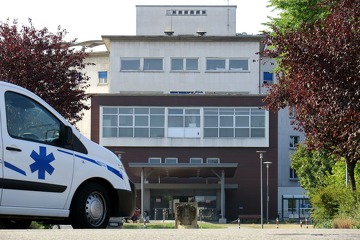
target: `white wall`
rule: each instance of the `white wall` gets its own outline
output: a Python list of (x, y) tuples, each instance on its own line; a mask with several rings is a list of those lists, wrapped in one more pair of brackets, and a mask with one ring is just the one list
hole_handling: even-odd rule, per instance
[[(90, 65), (86, 66), (85, 71), (87, 75), (90, 78), (88, 83), (90, 86), (86, 90), (86, 94), (97, 93), (109, 93), (109, 84), (99, 84), (98, 73), (100, 71), (108, 71), (108, 83), (110, 79), (109, 53), (105, 52), (96, 52), (90, 54), (89, 57), (84, 60), (85, 63), (93, 63), (96, 65)], [(91, 109), (83, 111), (84, 115), (82, 120), (76, 124), (76, 126), (82, 134), (88, 138), (90, 138), (91, 130)], [(90, 99), (86, 103), (89, 107), (91, 104)]]
[[(167, 42), (133, 42), (117, 42), (113, 41), (111, 44), (111, 68), (112, 81), (110, 84), (110, 93), (117, 93), (124, 91), (159, 91), (167, 93), (171, 91), (196, 91), (196, 90), (212, 92), (247, 92), (253, 94), (259, 94), (259, 56), (255, 53), (259, 51), (259, 42), (173, 42), (175, 41)], [(164, 71), (158, 72), (128, 72), (120, 71), (120, 57), (158, 57), (163, 58)], [(231, 58), (249, 58), (249, 71), (245, 72), (206, 72), (206, 57)], [(170, 57), (199, 57), (199, 72), (170, 72)]]
[[(160, 5), (155, 6), (145, 5), (139, 5), (135, 7), (137, 12), (136, 25), (136, 35), (164, 35), (164, 31), (172, 30), (175, 35), (197, 35), (196, 31), (205, 31), (207, 36), (227, 36), (236, 34), (236, 6), (193, 6), (180, 6), (172, 5), (168, 6)], [(206, 14), (195, 15), (185, 14), (170, 14), (167, 12), (173, 10), (202, 11), (206, 11)]]
[(289, 109), (287, 108), (279, 111), (278, 114), (279, 133), (278, 136), (278, 146), (279, 150), (278, 152), (279, 164), (278, 174), (279, 178), (278, 181), (279, 187), (299, 187), (299, 184), (297, 180), (290, 180), (290, 173), (289, 175), (290, 167), (290, 161), (291, 163), (290, 157), (294, 150), (289, 148), (290, 136), (299, 136), (301, 143), (304, 139), (304, 134), (296, 130), (290, 125), (290, 121), (292, 120), (289, 116)]

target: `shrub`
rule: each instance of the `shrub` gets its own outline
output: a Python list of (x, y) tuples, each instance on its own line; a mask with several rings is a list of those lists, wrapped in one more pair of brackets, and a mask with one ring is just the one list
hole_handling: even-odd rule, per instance
[(356, 221), (349, 217), (336, 217), (338, 218), (334, 218), (333, 222), (332, 220), (333, 226), (333, 228), (342, 229), (352, 229), (355, 224), (356, 226)]

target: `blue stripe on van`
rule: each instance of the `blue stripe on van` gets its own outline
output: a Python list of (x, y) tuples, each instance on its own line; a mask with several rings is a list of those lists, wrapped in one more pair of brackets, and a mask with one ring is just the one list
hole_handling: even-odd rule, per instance
[(112, 172), (116, 175), (120, 177), (122, 180), (123, 178), (123, 177), (119, 170), (116, 169), (110, 166), (107, 166), (107, 169)]
[(8, 162), (5, 161), (4, 164), (4, 166), (10, 169), (23, 175), (26, 176), (26, 172), (19, 168), (13, 165)]
[(73, 153), (58, 149), (58, 151), (66, 154), (71, 155), (76, 157), (90, 162), (99, 166), (106, 166), (108, 170), (116, 175), (122, 179), (123, 179), (123, 177), (119, 170), (116, 169), (103, 163), (99, 161), (97, 161), (93, 159), (82, 156), (77, 154), (73, 154)]
[(77, 157), (90, 162), (100, 166), (102, 165), (100, 164), (96, 161), (92, 159), (85, 157), (75, 154), (71, 153), (73, 152), (69, 152), (62, 150), (58, 149), (58, 151), (63, 153)]

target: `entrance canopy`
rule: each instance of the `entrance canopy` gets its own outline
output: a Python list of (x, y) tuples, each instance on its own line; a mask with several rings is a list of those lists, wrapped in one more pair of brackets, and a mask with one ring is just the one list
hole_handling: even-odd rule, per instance
[(233, 177), (237, 168), (238, 163), (222, 163), (210, 164), (206, 163), (202, 164), (178, 163), (176, 164), (156, 163), (138, 163), (130, 162), (129, 165), (130, 171), (136, 176), (141, 177), (142, 170), (145, 177), (154, 176), (162, 178), (165, 177), (192, 178), (190, 177), (205, 178), (219, 176), (221, 176), (223, 170), (224, 172), (224, 177)]
[(201, 178), (216, 177), (220, 179), (221, 189), (221, 197), (220, 201), (221, 207), (221, 219), (219, 219), (219, 222), (226, 222), (225, 213), (225, 177), (233, 177), (237, 168), (238, 163), (216, 163), (212, 164), (206, 163), (202, 164), (182, 163), (138, 163), (130, 162), (129, 165), (130, 171), (136, 176), (141, 176), (141, 213), (143, 217), (144, 211), (144, 186), (145, 182), (144, 180), (150, 176), (153, 176), (161, 178), (166, 177), (190, 178), (192, 177)]

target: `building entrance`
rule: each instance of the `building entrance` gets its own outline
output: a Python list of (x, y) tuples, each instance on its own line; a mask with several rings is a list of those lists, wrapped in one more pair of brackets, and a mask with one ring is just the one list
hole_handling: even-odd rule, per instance
[(216, 191), (210, 191), (207, 193), (202, 192), (202, 193), (189, 194), (183, 193), (171, 193), (164, 191), (161, 193), (157, 191), (152, 191), (150, 199), (151, 215), (151, 219), (156, 220), (175, 220), (175, 207), (176, 203), (191, 202), (197, 202), (198, 204), (199, 214), (198, 212), (199, 219), (207, 221), (218, 221), (219, 215), (217, 208), (217, 202)]

